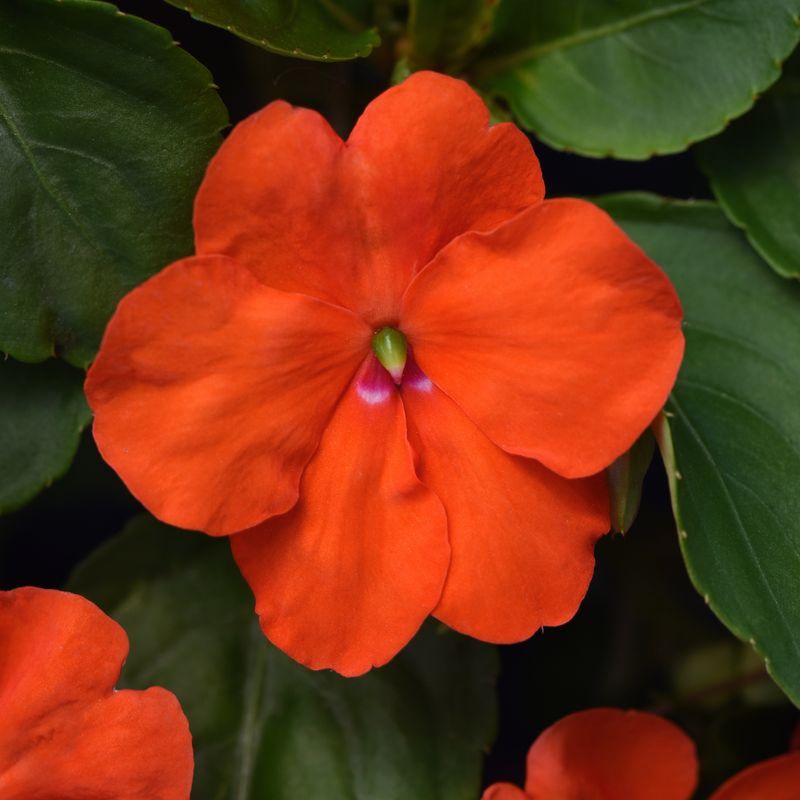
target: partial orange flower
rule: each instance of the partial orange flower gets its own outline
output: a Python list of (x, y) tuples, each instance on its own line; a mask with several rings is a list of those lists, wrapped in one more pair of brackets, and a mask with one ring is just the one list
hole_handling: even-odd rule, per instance
[(673, 288), (662, 272), (596, 207), (580, 200), (545, 200), (539, 164), (526, 137), (511, 124), (490, 126), (486, 107), (465, 82), (432, 73), (419, 73), (372, 101), (344, 143), (318, 114), (277, 101), (237, 126), (212, 161), (195, 203), (196, 256), (173, 264), (122, 300), (85, 384), (100, 452), (154, 515), (179, 526), (232, 537), (233, 554), (255, 594), (262, 629), (274, 643), (307, 666), (355, 675), (386, 662), (409, 640), (429, 613), (463, 633), (494, 642), (522, 641), (541, 627), (569, 621), (584, 595), (593, 570), (593, 547), (609, 526), (608, 494), (602, 470), (631, 445), (665, 403), (682, 358), (681, 310)]
[(710, 800), (798, 800), (800, 796), (800, 753), (795, 751), (753, 765), (728, 780), (711, 796)]
[[(698, 763), (694, 744), (684, 732), (672, 723), (654, 714), (603, 708), (576, 713), (565, 717), (543, 732), (528, 751), (527, 776), (524, 790), (510, 784), (494, 784), (483, 793), (483, 800), (689, 800), (695, 791), (698, 777)], [(730, 779), (711, 796), (710, 800), (796, 800), (800, 795), (800, 753), (794, 752), (752, 766)]]
[(23, 588), (0, 593), (0, 796), (5, 800), (50, 800), (54, 798), (149, 800), (188, 800), (192, 782), (193, 758), (189, 726), (176, 698), (164, 689), (152, 688), (145, 691), (117, 691), (113, 689), (129, 649), (124, 631), (89, 601), (70, 593), (32, 588)]

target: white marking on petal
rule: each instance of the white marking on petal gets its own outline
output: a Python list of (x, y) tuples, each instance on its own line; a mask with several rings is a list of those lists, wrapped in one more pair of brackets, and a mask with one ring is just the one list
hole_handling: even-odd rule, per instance
[(427, 392), (431, 392), (433, 388), (433, 383), (427, 376), (420, 372), (406, 379), (406, 384), (411, 388), (420, 391)]
[(357, 393), (362, 400), (371, 405), (376, 405), (386, 401), (390, 397), (391, 389), (384, 386), (377, 385), (369, 386), (362, 382), (359, 382), (356, 387)]

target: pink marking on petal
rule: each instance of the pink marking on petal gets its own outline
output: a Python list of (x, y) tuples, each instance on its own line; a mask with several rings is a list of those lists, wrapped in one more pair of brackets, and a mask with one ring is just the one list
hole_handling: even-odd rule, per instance
[(370, 405), (376, 405), (387, 401), (395, 389), (391, 378), (388, 372), (380, 363), (374, 355), (370, 355), (363, 364), (356, 382), (356, 391), (360, 398)]
[(433, 388), (433, 383), (421, 369), (411, 354), (409, 354), (405, 369), (403, 376), (403, 385), (409, 388), (425, 392), (430, 392)]

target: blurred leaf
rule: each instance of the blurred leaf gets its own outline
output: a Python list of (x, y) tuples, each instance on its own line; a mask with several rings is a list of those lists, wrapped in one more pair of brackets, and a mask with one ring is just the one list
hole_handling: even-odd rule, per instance
[(224, 28), (247, 41), (279, 54), (308, 59), (338, 61), (367, 56), (381, 41), (375, 29), (367, 27), (370, 5), (369, 0), (188, 0), (166, 0), (171, 4), (191, 13), (195, 19)]
[(494, 735), (496, 662), (494, 648), (429, 626), (388, 666), (355, 680), (304, 669), (267, 643), (254, 618), (252, 598), (233, 563), (225, 542), (167, 527), (148, 517), (139, 517), (77, 569), (70, 588), (89, 597), (124, 625), (133, 643), (123, 678), (127, 686), (163, 685), (177, 694), (189, 719), (195, 743), (196, 767), (193, 800), (262, 798), (296, 800), (474, 800), (479, 790), (481, 755)]
[(649, 428), (643, 433), (630, 450), (617, 459), (608, 469), (608, 475), (611, 499), (611, 524), (614, 531), (624, 533), (629, 530), (636, 518), (640, 505), (643, 481), (651, 462), (655, 446), (655, 441)]
[(720, 136), (699, 147), (697, 152), (701, 165), (710, 178), (715, 195), (731, 221), (744, 229), (751, 243), (776, 271), (786, 277), (800, 277), (800, 56), (796, 56), (786, 67), (783, 78), (757, 104), (754, 111), (735, 123)]
[(502, 0), (484, 59), (471, 72), (477, 85), (505, 99), (523, 125), (534, 131), (547, 144), (587, 155), (637, 159), (684, 150), (691, 142), (719, 133), (729, 120), (750, 109), (756, 96), (780, 76), (780, 64), (800, 40), (800, 0), (560, 0), (556, 2)]
[(434, 69), (446, 72), (456, 71), (463, 65), (469, 53), (487, 37), (491, 29), (491, 22), (497, 7), (497, 0), (411, 0), (408, 28), (409, 48), (408, 59), (412, 69)]
[(800, 491), (800, 336), (800, 286), (784, 282), (766, 268), (738, 230), (732, 227), (713, 203), (671, 202), (649, 195), (622, 195), (598, 201), (670, 276), (677, 289), (685, 311), (686, 356), (668, 405), (660, 443), (668, 474), (681, 545), (692, 582), (723, 622), (740, 638), (751, 643), (764, 658), (771, 675), (796, 705), (800, 703)]
[(390, 79), (390, 84), (393, 86), (400, 84), (412, 74), (413, 70), (407, 57), (401, 57), (395, 62)]
[(0, 514), (20, 507), (67, 470), (77, 450), (81, 432), (92, 416), (83, 396), (83, 373), (60, 362), (31, 365), (0, 358)]
[(761, 706), (785, 703), (785, 697), (767, 675), (761, 657), (750, 647), (732, 639), (706, 644), (693, 650), (679, 661), (674, 672), (675, 694), (679, 704), (695, 708), (720, 709), (734, 701), (747, 706)]
[(57, 351), (74, 365), (85, 366), (93, 356), (106, 323), (121, 296), (172, 260), (192, 252), (191, 212), (193, 196), (227, 118), (207, 70), (175, 45), (166, 31), (94, 0), (0, 0), (0, 282), (0, 348), (25, 361), (42, 361)]
[(98, 545), (109, 538), (109, 531), (119, 530), (134, 514), (141, 513), (141, 505), (132, 497), (116, 474), (103, 460), (96, 448), (91, 430), (84, 429), (74, 458), (67, 471), (48, 488), (21, 508), (0, 516), (0, 589), (13, 588), (19, 586), (63, 586), (73, 569)]

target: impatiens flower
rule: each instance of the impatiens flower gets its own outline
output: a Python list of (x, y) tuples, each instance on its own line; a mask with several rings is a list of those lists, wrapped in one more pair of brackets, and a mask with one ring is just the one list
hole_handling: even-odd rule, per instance
[(0, 593), (0, 799), (10, 800), (188, 800), (192, 783), (193, 759), (189, 727), (175, 696), (159, 687), (141, 691), (113, 690), (129, 647), (124, 631), (89, 601), (70, 593), (32, 588), (23, 588)]
[(562, 624), (573, 616), (592, 576), (594, 542), (609, 529), (608, 493), (602, 471), (634, 442), (666, 401), (683, 353), (679, 303), (667, 278), (604, 213), (585, 201), (545, 200), (540, 168), (526, 137), (511, 124), (490, 126), (486, 107), (465, 82), (420, 72), (372, 101), (344, 143), (317, 113), (275, 102), (236, 127), (211, 163), (195, 203), (196, 256), (173, 264), (122, 299), (86, 383), (98, 448), (139, 499), (166, 523), (232, 537), (233, 554), (255, 594), (262, 629), (273, 642), (305, 665), (355, 675), (386, 662), (409, 640), (429, 613), (466, 634), (496, 642), (522, 641), (542, 626)]
[[(528, 751), (525, 791), (510, 784), (496, 784), (484, 791), (483, 800), (690, 800), (697, 786), (698, 766), (695, 747), (689, 738), (674, 724), (653, 714), (611, 709), (594, 709), (567, 716), (543, 732)], [(796, 800), (800, 795), (800, 753), (794, 752), (752, 766), (728, 781), (711, 796), (710, 800)]]
[(710, 800), (798, 800), (800, 796), (800, 753), (792, 752), (753, 765), (727, 781), (713, 794)]
[(698, 771), (695, 747), (689, 738), (673, 723), (652, 714), (612, 709), (594, 709), (567, 716), (543, 732), (528, 751), (525, 791), (509, 784), (497, 784), (486, 790), (482, 800), (626, 800), (688, 800), (696, 787)]

